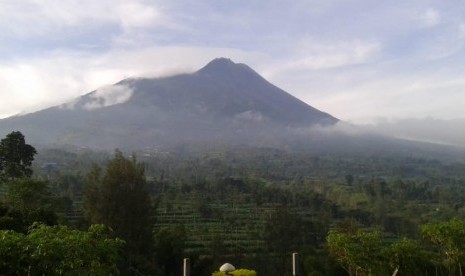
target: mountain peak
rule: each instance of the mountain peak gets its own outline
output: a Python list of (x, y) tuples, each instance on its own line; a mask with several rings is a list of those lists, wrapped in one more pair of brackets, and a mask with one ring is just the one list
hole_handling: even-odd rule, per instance
[(25, 133), (33, 133), (37, 143), (77, 144), (84, 146), (108, 147), (135, 146), (151, 146), (155, 140), (160, 144), (171, 144), (188, 141), (216, 141), (222, 143), (226, 141), (245, 143), (260, 141), (265, 137), (278, 141), (276, 135), (283, 133), (283, 139), (287, 139), (287, 129), (296, 127), (298, 128), (311, 126), (316, 124), (329, 125), (336, 123), (337, 119), (308, 105), (268, 82), (246, 64), (234, 62), (226, 58), (217, 58), (195, 73), (163, 78), (143, 78), (122, 82), (107, 88), (98, 90), (76, 99), (73, 105), (56, 107), (4, 121), (0, 124), (0, 133), (9, 133), (2, 130), (23, 129)]
[(218, 58), (216, 58), (209, 62), (205, 67), (212, 66), (229, 66), (237, 64), (233, 62), (230, 58), (220, 57)]
[(236, 63), (231, 60), (232, 59), (222, 57), (220, 58), (216, 58), (211, 61), (197, 72), (209, 74), (214, 73), (229, 73), (234, 70), (243, 69), (251, 70), (247, 65), (240, 63)]

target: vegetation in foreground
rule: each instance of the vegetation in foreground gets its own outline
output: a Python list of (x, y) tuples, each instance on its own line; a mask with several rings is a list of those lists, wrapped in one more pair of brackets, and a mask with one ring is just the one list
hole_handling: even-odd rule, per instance
[(403, 157), (314, 155), (310, 152), (294, 153), (272, 149), (248, 148), (224, 148), (213, 151), (195, 152), (182, 148), (166, 151), (155, 149), (137, 153), (127, 158), (119, 150), (112, 156), (108, 153), (83, 150), (42, 149), (36, 157), (36, 150), (26, 142), (21, 132), (14, 132), (0, 141), (0, 169), (2, 200), (0, 210), (0, 273), (17, 275), (30, 274), (60, 275), (67, 274), (181, 275), (182, 258), (190, 258), (192, 275), (212, 275), (225, 262), (255, 270), (258, 275), (291, 275), (291, 252), (299, 252), (301, 275), (462, 275), (465, 258), (465, 212), (465, 164), (454, 161), (444, 161), (423, 157)]

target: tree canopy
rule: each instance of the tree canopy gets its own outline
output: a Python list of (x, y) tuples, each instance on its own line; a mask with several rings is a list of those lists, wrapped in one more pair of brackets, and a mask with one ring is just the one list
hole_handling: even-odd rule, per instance
[(31, 168), (32, 162), (34, 159), (34, 155), (37, 153), (35, 148), (28, 144), (26, 144), (24, 135), (18, 131), (14, 131), (9, 134), (3, 139), (0, 142), (0, 178), (5, 179), (12, 179), (24, 177), (30, 177), (33, 172)]
[(125, 249), (126, 253), (126, 260), (130, 266), (140, 266), (141, 262), (149, 262), (146, 257), (151, 254), (152, 240), (152, 228), (151, 217), (152, 211), (151, 199), (146, 184), (144, 168), (143, 164), (137, 162), (135, 158), (131, 159), (125, 158), (121, 152), (117, 151), (113, 159), (109, 161), (104, 172), (99, 166), (94, 166), (88, 174), (85, 195), (85, 207), (87, 216), (91, 223), (103, 224), (113, 229), (115, 236), (122, 238), (126, 241)]
[(0, 231), (0, 274), (5, 275), (108, 275), (117, 274), (118, 270), (116, 265), (119, 257), (118, 251), (125, 242), (117, 238), (108, 238), (108, 228), (102, 225), (93, 225), (86, 231), (73, 230), (65, 226), (46, 226), (42, 224), (34, 224), (27, 235), (8, 230), (4, 230)]
[(420, 230), (423, 237), (434, 245), (439, 255), (442, 262), (448, 269), (450, 273), (458, 272), (459, 275), (463, 275), (463, 267), (465, 264), (465, 221), (456, 219), (453, 219), (445, 222), (425, 224), (421, 226)]

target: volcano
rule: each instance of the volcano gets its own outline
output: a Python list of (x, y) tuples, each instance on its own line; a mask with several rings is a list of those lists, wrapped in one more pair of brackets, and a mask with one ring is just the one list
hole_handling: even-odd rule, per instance
[(32, 113), (0, 120), (0, 134), (4, 135), (15, 130), (22, 131), (31, 143), (40, 144), (64, 144), (89, 147), (106, 148), (124, 147), (139, 148), (166, 144), (187, 143), (191, 142), (214, 143), (259, 144), (264, 145), (278, 143), (288, 136), (289, 130), (311, 127), (316, 125), (329, 126), (337, 123), (338, 119), (307, 104), (267, 81), (247, 65), (235, 62), (225, 58), (216, 58), (196, 72), (161, 78), (129, 78), (112, 85), (95, 90), (70, 102)]

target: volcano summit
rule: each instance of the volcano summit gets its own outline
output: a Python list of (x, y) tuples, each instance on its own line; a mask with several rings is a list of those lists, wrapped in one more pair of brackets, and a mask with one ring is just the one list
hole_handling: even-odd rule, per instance
[(78, 146), (105, 148), (123, 147), (138, 148), (157, 145), (196, 142), (205, 143), (224, 143), (268, 145), (284, 139), (290, 129), (304, 128), (319, 125), (326, 126), (335, 124), (339, 120), (310, 106), (270, 83), (245, 64), (235, 63), (225, 58), (217, 58), (195, 73), (178, 75), (162, 78), (130, 78), (89, 93), (70, 102), (33, 113), (0, 120), (0, 134), (3, 135), (14, 130), (22, 131), (33, 144), (70, 144)]

